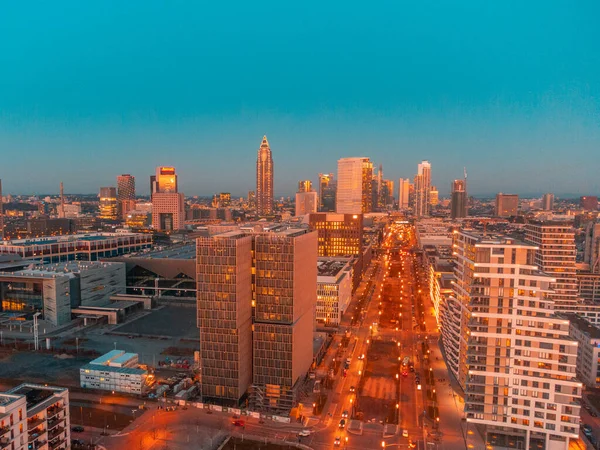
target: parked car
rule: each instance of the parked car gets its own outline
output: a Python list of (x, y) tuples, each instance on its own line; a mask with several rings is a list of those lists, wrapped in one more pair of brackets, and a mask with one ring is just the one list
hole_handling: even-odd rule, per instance
[(72, 432), (82, 432), (84, 431), (84, 427), (80, 426), (73, 426), (71, 429)]

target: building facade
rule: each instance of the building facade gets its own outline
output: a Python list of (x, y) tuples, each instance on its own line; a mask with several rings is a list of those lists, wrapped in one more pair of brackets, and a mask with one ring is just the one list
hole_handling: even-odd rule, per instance
[(142, 395), (147, 391), (149, 378), (147, 370), (138, 368), (139, 359), (138, 354), (132, 353), (127, 353), (121, 350), (113, 350), (94, 360), (80, 368), (80, 384), (82, 388), (97, 389), (115, 392), (121, 392), (136, 395)]
[(550, 285), (554, 280), (541, 272), (535, 264), (536, 247), (504, 236), (485, 236), (480, 233), (463, 231), (456, 234), (454, 249), (456, 264), (455, 268), (454, 299), (461, 304), (459, 334), (460, 338), (458, 378), (465, 391), (465, 412), (468, 425), (483, 428), (487, 446), (494, 448), (516, 447), (526, 450), (535, 448), (568, 450), (570, 441), (578, 438), (582, 384), (576, 378), (577, 341), (569, 339), (569, 321), (554, 315)]
[(580, 206), (586, 211), (597, 211), (598, 209), (598, 197), (596, 196), (584, 196), (580, 197)]
[(336, 202), (336, 212), (342, 214), (361, 214), (371, 212), (373, 208), (372, 201), (373, 200), (372, 193), (373, 165), (369, 158), (363, 157), (358, 157), (354, 158), (343, 158), (338, 161), (338, 176)]
[(317, 212), (318, 201), (317, 192), (300, 192), (296, 193), (295, 200), (295, 215), (298, 216), (309, 214)]
[(112, 220), (116, 220), (118, 217), (118, 211), (117, 192), (115, 187), (101, 187), (99, 195), (99, 218), (103, 219)]
[(257, 213), (260, 215), (268, 215), (273, 213), (273, 200), (274, 199), (273, 186), (274, 168), (271, 150), (266, 136), (263, 136), (262, 142), (258, 151), (256, 171), (256, 201)]
[(404, 179), (400, 178), (399, 181), (398, 202), (398, 206), (399, 210), (406, 210), (409, 206), (409, 193), (411, 184), (409, 179)]
[(430, 198), (431, 192), (431, 164), (427, 161), (422, 161), (418, 166), (417, 174), (415, 177), (415, 210), (414, 212), (417, 217), (429, 216), (431, 202)]
[(499, 217), (504, 217), (517, 216), (519, 208), (519, 199), (518, 195), (514, 194), (508, 194), (498, 193), (496, 196), (495, 211), (495, 215)]
[(353, 284), (352, 283), (352, 267), (350, 258), (329, 258), (319, 257), (317, 265), (317, 289), (316, 312), (316, 322), (328, 327), (334, 327), (339, 326), (343, 314), (346, 310), (351, 300)]
[(123, 174), (117, 177), (117, 196), (120, 218), (126, 218), (130, 211), (135, 210), (135, 201), (136, 197), (135, 184), (135, 177), (129, 174)]
[(362, 254), (363, 240), (363, 214), (341, 214), (318, 213), (309, 215), (309, 228), (318, 232), (318, 256), (323, 257), (356, 256)]
[(568, 314), (565, 316), (570, 322), (570, 337), (578, 342), (577, 365), (577, 374), (579, 379), (588, 387), (594, 389), (600, 387), (600, 328), (592, 324), (575, 314)]
[(554, 194), (550, 193), (547, 193), (543, 195), (542, 200), (542, 204), (541, 206), (543, 210), (548, 211), (552, 211), (554, 207)]
[(325, 174), (319, 173), (319, 201), (318, 212), (336, 212), (336, 207), (337, 182), (334, 178), (334, 173)]
[(184, 194), (174, 192), (172, 193), (156, 193), (152, 195), (152, 228), (158, 231), (165, 231), (169, 232), (184, 229), (185, 215), (185, 207)]
[(451, 219), (466, 218), (468, 215), (468, 199), (466, 185), (466, 179), (458, 179), (453, 181), (451, 188)]

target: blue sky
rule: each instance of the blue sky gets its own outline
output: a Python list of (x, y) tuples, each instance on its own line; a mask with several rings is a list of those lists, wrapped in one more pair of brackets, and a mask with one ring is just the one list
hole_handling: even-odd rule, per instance
[(421, 159), (431, 160), (433, 181), (443, 194), (466, 165), (472, 194), (483, 195), (498, 192), (576, 194), (600, 194), (600, 52), (599, 1), (497, 1), (266, 2), (119, 1), (7, 2), (0, 13), (0, 173), (5, 193), (57, 193), (59, 181), (64, 180), (67, 192), (96, 193), (99, 186), (114, 185), (116, 174), (135, 174), (139, 193), (148, 193), (148, 177), (157, 165), (174, 165), (180, 175), (181, 190), (189, 195), (228, 191), (238, 196), (254, 188), (256, 153), (263, 134), (267, 134), (274, 155), (276, 196), (293, 194), (298, 179), (315, 178), (318, 172), (335, 172), (339, 157), (368, 156), (377, 164), (383, 163), (385, 178), (412, 177)]

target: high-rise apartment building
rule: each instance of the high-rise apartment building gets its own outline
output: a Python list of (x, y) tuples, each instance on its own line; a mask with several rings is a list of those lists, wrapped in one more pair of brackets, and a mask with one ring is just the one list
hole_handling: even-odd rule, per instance
[(260, 409), (277, 410), (289, 410), (297, 400), (299, 384), (310, 368), (313, 360), (312, 344), (315, 321), (317, 274), (317, 233), (304, 230), (292, 229), (280, 232), (259, 234), (255, 238), (255, 317), (253, 339), (253, 380), (251, 400), (254, 406)]
[(202, 394), (205, 399), (224, 399), (236, 403), (247, 393), (252, 381), (252, 310), (253, 302), (252, 257), (253, 237), (237, 230), (222, 234), (197, 239), (197, 294), (198, 326), (200, 330), (200, 355), (202, 367)]
[(183, 229), (185, 218), (185, 202), (183, 193), (178, 193), (178, 179), (174, 167), (157, 167), (152, 188), (152, 225), (155, 230), (170, 232)]
[(363, 157), (357, 157), (353, 158), (343, 158), (338, 161), (338, 180), (336, 202), (336, 212), (342, 214), (358, 214), (367, 213), (372, 211), (372, 193), (373, 165), (369, 158)]
[(541, 206), (543, 210), (548, 211), (552, 211), (554, 206), (554, 194), (550, 193), (547, 193), (543, 195), (542, 200), (542, 204)]
[(458, 179), (453, 181), (451, 188), (451, 218), (454, 219), (459, 218), (463, 218), (467, 217), (468, 213), (468, 202), (466, 184), (466, 179)]
[(116, 220), (118, 217), (118, 211), (117, 192), (115, 187), (101, 187), (99, 195), (99, 218), (103, 219), (112, 220)]
[(598, 197), (596, 196), (584, 196), (580, 197), (580, 206), (586, 211), (597, 211), (598, 209)]
[(117, 177), (117, 197), (119, 210), (121, 218), (126, 218), (130, 211), (135, 210), (135, 199), (136, 195), (135, 188), (135, 177), (129, 174), (124, 174)]
[(576, 274), (576, 254), (575, 233), (571, 224), (567, 222), (551, 221), (534, 221), (527, 224), (525, 228), (526, 234), (526, 240), (536, 246), (535, 263), (541, 270), (555, 279), (552, 285), (553, 292), (554, 308), (558, 310), (574, 310), (579, 302), (578, 289)]
[(274, 170), (271, 150), (266, 136), (264, 136), (258, 152), (257, 163), (257, 178), (256, 199), (257, 211), (259, 215), (268, 215), (273, 213), (273, 182)]
[(410, 184), (411, 184), (409, 179), (403, 179), (399, 179), (398, 202), (398, 208), (401, 210), (409, 208), (409, 198)]
[(337, 182), (334, 178), (334, 173), (325, 174), (319, 173), (319, 201), (318, 210), (321, 212), (335, 212), (336, 208)]
[(417, 217), (429, 216), (430, 206), (431, 180), (431, 164), (427, 161), (422, 161), (418, 166), (418, 170), (414, 180), (415, 188), (415, 208), (414, 212)]
[[(454, 325), (458, 348), (452, 351), (458, 358), (449, 361), (449, 366), (465, 390), (465, 414), (468, 425), (476, 425), (485, 429), (486, 446), (493, 448), (520, 448), (526, 450), (538, 448), (568, 450), (570, 441), (578, 438), (582, 385), (576, 378), (577, 342), (568, 338), (569, 321), (554, 315), (550, 285), (553, 279), (539, 270), (535, 263), (536, 247), (502, 236), (485, 236), (480, 233), (465, 231), (455, 234), (454, 250), (456, 261), (453, 299), (460, 307), (454, 311), (454, 324), (442, 324), (442, 328)], [(453, 343), (443, 340), (445, 346)]]
[(498, 193), (496, 196), (495, 215), (499, 217), (504, 217), (517, 216), (519, 207), (519, 199), (518, 195), (514, 194), (508, 194)]

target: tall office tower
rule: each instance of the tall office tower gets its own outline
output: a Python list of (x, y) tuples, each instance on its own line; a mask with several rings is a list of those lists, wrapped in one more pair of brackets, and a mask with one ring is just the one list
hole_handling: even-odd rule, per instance
[(318, 198), (317, 193), (313, 191), (305, 191), (296, 193), (295, 200), (295, 215), (299, 216), (317, 212)]
[(583, 196), (581, 197), (580, 198), (580, 205), (584, 210), (589, 211), (597, 211), (598, 209), (598, 197), (596, 196)]
[(430, 208), (431, 177), (431, 164), (427, 161), (422, 161), (422, 163), (418, 164), (418, 171), (415, 180), (415, 215), (418, 217), (428, 216)]
[(394, 195), (394, 182), (391, 180), (382, 180), (381, 189), (381, 194), (382, 208), (385, 209), (391, 206), (393, 207), (395, 202)]
[(338, 213), (349, 214), (358, 214), (367, 213), (372, 211), (372, 181), (373, 165), (369, 159), (365, 157), (355, 157), (353, 158), (343, 158), (338, 161), (338, 180), (336, 202), (336, 209)]
[(312, 182), (309, 180), (302, 180), (298, 182), (298, 191), (296, 191), (300, 193), (305, 192), (311, 192), (312, 190)]
[(495, 211), (495, 215), (499, 217), (504, 217), (517, 216), (519, 207), (519, 199), (518, 195), (514, 194), (508, 194), (498, 193), (496, 196)]
[(468, 213), (468, 200), (466, 186), (466, 179), (458, 179), (453, 181), (451, 188), (451, 218), (454, 219), (459, 218), (463, 218), (467, 217)]
[(1, 242), (4, 238), (4, 222), (3, 207), (2, 186), (2, 182), (0, 178), (0, 240)]
[(101, 187), (99, 195), (99, 218), (103, 219), (112, 220), (116, 220), (118, 217), (118, 211), (117, 192), (115, 187)]
[(400, 178), (399, 181), (399, 187), (398, 194), (399, 192), (398, 201), (398, 208), (401, 210), (409, 208), (409, 203), (410, 179), (404, 179)]
[(281, 410), (290, 410), (297, 400), (298, 388), (313, 362), (312, 344), (315, 320), (317, 273), (317, 233), (305, 230), (290, 229), (280, 232), (260, 234), (255, 237), (255, 315), (253, 341), (253, 382), (251, 399), (254, 406), (260, 409)]
[(255, 191), (248, 191), (247, 202), (249, 207), (251, 208), (255, 208), (256, 206), (256, 196)]
[(409, 208), (411, 208), (414, 212), (416, 208), (416, 203), (415, 184), (410, 182), (409, 187)]
[(272, 155), (267, 138), (265, 135), (258, 151), (257, 164), (257, 182), (256, 195), (257, 211), (259, 215), (267, 215), (273, 213), (273, 181), (274, 171)]
[(63, 182), (60, 182), (59, 188), (60, 198), (60, 202), (58, 212), (58, 217), (61, 218), (66, 218), (65, 211), (64, 191), (64, 187)]
[(541, 270), (556, 279), (552, 286), (553, 292), (551, 296), (554, 301), (554, 308), (558, 310), (566, 310), (573, 311), (577, 306), (579, 297), (576, 273), (576, 254), (575, 233), (572, 225), (566, 222), (552, 221), (532, 221), (525, 226), (526, 240), (538, 247), (535, 257), (535, 263)]
[(318, 210), (322, 212), (335, 212), (336, 208), (337, 182), (334, 178), (334, 173), (325, 174), (319, 173), (319, 201)]
[(152, 201), (152, 225), (155, 230), (169, 232), (183, 229), (185, 217), (185, 203), (183, 193), (178, 193), (178, 179), (174, 167), (157, 167), (153, 186)]
[(550, 193), (547, 193), (543, 195), (542, 200), (542, 209), (546, 211), (552, 211), (554, 206), (554, 194)]
[(465, 413), (468, 426), (474, 424), (485, 429), (486, 448), (557, 449), (568, 450), (570, 440), (578, 438), (582, 384), (576, 380), (577, 341), (569, 339), (569, 321), (554, 314), (550, 285), (552, 278), (541, 272), (534, 263), (536, 247), (502, 236), (486, 237), (480, 233), (463, 231), (455, 234), (454, 252), (456, 257), (454, 295), (460, 308), (457, 312), (455, 339), (459, 348), (458, 361), (451, 360), (450, 366), (465, 391)]
[(585, 234), (584, 263), (589, 264), (591, 273), (600, 273), (600, 223), (591, 222), (586, 225)]
[(120, 215), (122, 218), (126, 218), (130, 211), (135, 210), (135, 177), (129, 174), (124, 174), (117, 177), (117, 196)]
[(197, 318), (200, 331), (200, 358), (202, 370), (202, 394), (207, 399), (227, 399), (236, 405), (250, 387), (252, 380), (252, 257), (253, 237), (238, 231), (197, 239), (197, 257), (196, 261), (197, 283)]
[(363, 222), (363, 218), (362, 214), (315, 213), (309, 215), (309, 228), (318, 232), (318, 256), (326, 256), (330, 257), (343, 256), (357, 256), (362, 254)]
[(432, 187), (430, 191), (430, 206), (437, 206), (439, 203), (439, 191), (438, 191), (436, 186), (432, 186)]

